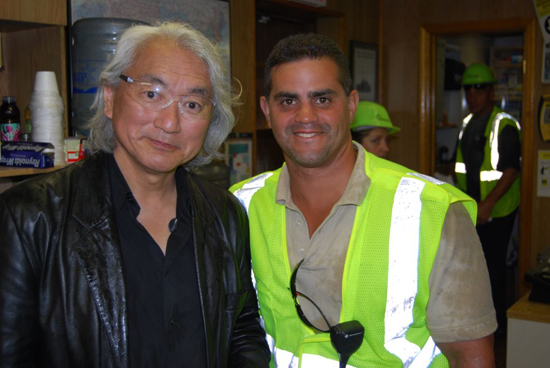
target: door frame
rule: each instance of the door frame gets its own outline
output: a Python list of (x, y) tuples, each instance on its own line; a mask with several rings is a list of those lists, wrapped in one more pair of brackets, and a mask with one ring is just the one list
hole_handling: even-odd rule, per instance
[(519, 227), (520, 245), (518, 255), (518, 279), (519, 297), (528, 292), (529, 286), (524, 280), (524, 275), (531, 267), (531, 224), (533, 180), (534, 160), (532, 147), (534, 138), (536, 108), (535, 101), (535, 62), (537, 21), (533, 17), (507, 20), (451, 23), (420, 26), (419, 38), (419, 156), (419, 162), (420, 172), (435, 174), (435, 143), (436, 81), (436, 42), (438, 36), (475, 33), (522, 32), (524, 45), (523, 74), (523, 92), (521, 124), (522, 128), (522, 157), (521, 204), (519, 220)]

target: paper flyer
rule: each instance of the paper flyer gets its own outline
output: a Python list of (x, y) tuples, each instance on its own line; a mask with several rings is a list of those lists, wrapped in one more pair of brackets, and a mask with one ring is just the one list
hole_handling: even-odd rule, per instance
[(537, 196), (540, 197), (550, 197), (550, 151), (546, 150), (538, 150), (538, 163)]

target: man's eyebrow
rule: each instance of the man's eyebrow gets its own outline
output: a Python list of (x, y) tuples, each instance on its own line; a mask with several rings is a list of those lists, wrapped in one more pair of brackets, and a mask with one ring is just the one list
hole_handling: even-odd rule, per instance
[(314, 91), (308, 92), (308, 98), (312, 98), (325, 96), (330, 95), (335, 95), (337, 92), (335, 90), (331, 89), (323, 89), (325, 90)]
[(209, 98), (210, 98), (210, 94), (208, 90), (205, 88), (200, 87), (196, 87), (188, 90), (188, 94), (191, 95), (196, 95), (203, 96)]
[(274, 95), (274, 97), (275, 99), (280, 98), (287, 98), (296, 99), (299, 97), (298, 94), (289, 92), (281, 91)]
[(155, 84), (159, 84), (163, 86), (164, 86), (168, 85), (162, 80), (154, 76), (147, 74), (142, 76), (138, 79), (138, 80), (143, 82)]
[[(196, 95), (203, 96), (209, 98), (210, 98), (210, 94), (207, 88), (203, 87), (190, 87), (185, 94), (186, 95)], [(162, 86), (168, 88), (168, 87), (167, 83), (157, 77), (150, 75), (147, 74), (139, 78), (140, 81), (148, 83), (157, 84)]]
[[(334, 95), (338, 93), (334, 90), (329, 88), (321, 90), (308, 92), (307, 95), (308, 98), (312, 98), (330, 95)], [(299, 95), (296, 93), (281, 91), (274, 95), (274, 98), (287, 98), (298, 99)]]

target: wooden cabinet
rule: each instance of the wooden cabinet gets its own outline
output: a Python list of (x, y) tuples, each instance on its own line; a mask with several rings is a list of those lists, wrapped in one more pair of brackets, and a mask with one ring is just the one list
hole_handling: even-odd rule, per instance
[(0, 3), (0, 17), (3, 22), (8, 21), (30, 23), (46, 25), (56, 25), (67, 26), (67, 11), (66, 0), (2, 0)]
[(529, 301), (529, 292), (507, 310), (508, 325), (507, 342), (507, 351), (506, 366), (510, 368), (535, 367), (548, 367), (548, 342), (550, 338), (550, 304), (546, 304)]
[(280, 39), (293, 34), (308, 32), (318, 32), (326, 35), (335, 41), (345, 50), (344, 21), (344, 14), (324, 8), (318, 8), (282, 0), (231, 0), (231, 60), (232, 76), (240, 81), (242, 88), (241, 105), (237, 109), (236, 114), (238, 120), (233, 132), (239, 135), (251, 136), (253, 141), (253, 170), (254, 174), (280, 167), (283, 162), (283, 156), (266, 122), (259, 105), (259, 99), (262, 94), (263, 84), (263, 72), (265, 61), (273, 47)]
[(28, 105), (33, 87), (35, 72), (42, 70), (53, 70), (56, 74), (59, 90), (65, 104), (65, 121), (68, 122), (67, 115), (67, 65), (66, 44), (67, 7), (65, 0), (1, 0), (0, 5), (0, 28), (2, 43), (2, 67), (0, 71), (0, 94), (16, 96), (18, 105), (22, 111)]
[[(59, 89), (65, 105), (65, 135), (68, 135), (68, 128), (67, 53), (66, 48), (67, 0), (0, 0), (0, 30), (1, 44), (0, 95), (9, 95), (17, 97), (17, 103), (22, 113), (29, 102), (34, 83), (34, 78), (36, 71), (47, 70), (54, 71), (56, 75)], [(9, 177), (36, 174), (34, 169), (17, 169), (0, 167), (0, 191), (6, 186)]]

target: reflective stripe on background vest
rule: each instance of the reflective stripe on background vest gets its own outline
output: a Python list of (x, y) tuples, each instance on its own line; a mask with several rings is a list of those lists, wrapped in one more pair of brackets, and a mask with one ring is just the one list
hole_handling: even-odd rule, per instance
[[(500, 124), (503, 119), (508, 119), (514, 122), (518, 130), (522, 130), (517, 120), (510, 115), (504, 112), (500, 112), (495, 115), (492, 122), (492, 126), (488, 142), (490, 151), (490, 171), (488, 168), (480, 171), (480, 181), (483, 182), (498, 181), (501, 177), (503, 173), (497, 169), (499, 160), (498, 143), (498, 136), (500, 129)], [(459, 134), (459, 142), (461, 142), (464, 131), (474, 115), (470, 114), (463, 120), (463, 125)], [(466, 174), (466, 167), (464, 163), (457, 160), (455, 167), (455, 172), (459, 174)]]
[[(496, 186), (503, 173), (497, 169), (499, 161), (498, 144), (498, 135), (507, 125), (516, 128), (521, 142), (521, 128), (517, 120), (510, 115), (494, 107), (485, 130), (486, 142), (484, 148), (484, 158), (479, 171), (480, 191), (480, 199), (484, 200), (487, 196)], [(518, 175), (508, 190), (496, 203), (491, 212), (491, 217), (497, 218), (505, 216), (511, 213), (519, 206), (520, 196), (520, 175)], [(464, 119), (462, 128), (459, 134), (459, 141), (456, 154), (455, 173), (456, 173), (457, 185), (460, 189), (466, 192), (468, 191), (466, 175), (467, 169), (464, 163), (461, 141), (466, 127), (472, 118), (472, 113)]]

